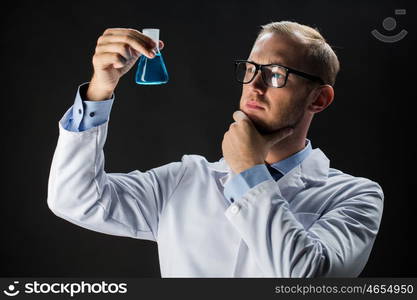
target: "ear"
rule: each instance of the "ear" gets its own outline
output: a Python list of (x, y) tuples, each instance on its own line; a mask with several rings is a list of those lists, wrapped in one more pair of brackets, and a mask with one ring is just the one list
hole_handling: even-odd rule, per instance
[(332, 86), (328, 85), (323, 85), (313, 90), (313, 97), (312, 101), (308, 107), (309, 108), (307, 109), (313, 113), (317, 113), (322, 111), (326, 108), (333, 102), (334, 96), (334, 90)]

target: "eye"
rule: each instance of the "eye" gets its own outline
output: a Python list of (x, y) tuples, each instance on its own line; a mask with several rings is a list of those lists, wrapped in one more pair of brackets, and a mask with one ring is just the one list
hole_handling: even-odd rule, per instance
[(255, 67), (253, 66), (249, 67), (247, 69), (248, 74), (249, 73), (254, 73), (255, 71)]
[(277, 78), (281, 78), (279, 77), (285, 76), (285, 72), (282, 68), (274, 66), (271, 70), (271, 73)]

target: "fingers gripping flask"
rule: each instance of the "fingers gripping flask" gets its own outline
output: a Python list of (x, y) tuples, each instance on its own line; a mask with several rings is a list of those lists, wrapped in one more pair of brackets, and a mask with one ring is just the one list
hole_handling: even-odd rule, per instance
[(153, 85), (164, 84), (168, 82), (168, 75), (166, 67), (161, 53), (159, 49), (159, 29), (153, 28), (147, 28), (142, 30), (143, 34), (153, 39), (157, 46), (155, 50), (156, 54), (153, 58), (149, 58), (142, 54), (139, 59), (138, 64), (135, 80), (137, 84), (148, 85)]

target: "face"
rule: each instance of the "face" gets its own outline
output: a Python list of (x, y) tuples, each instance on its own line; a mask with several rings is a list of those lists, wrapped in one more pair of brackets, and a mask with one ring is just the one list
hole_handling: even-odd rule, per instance
[[(264, 82), (259, 71), (253, 81), (247, 84), (242, 84), (242, 93), (240, 101), (240, 110), (246, 113), (260, 133), (271, 133), (285, 127), (290, 126), (295, 128), (301, 122), (307, 111), (307, 107), (308, 103), (307, 98), (311, 90), (309, 84), (305, 79), (291, 73), (289, 75), (286, 84), (283, 88), (276, 88), (267, 86)], [(302, 59), (303, 55), (302, 48), (296, 41), (284, 36), (271, 33), (267, 33), (260, 38), (254, 45), (248, 59), (249, 60), (259, 64), (266, 64), (275, 63), (279, 64), (302, 71), (304, 70)], [(261, 108), (255, 108), (249, 104), (254, 102), (261, 106)]]

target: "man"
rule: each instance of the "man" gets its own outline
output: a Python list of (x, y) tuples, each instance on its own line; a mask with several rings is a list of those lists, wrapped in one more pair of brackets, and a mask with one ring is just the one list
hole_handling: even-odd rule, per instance
[(133, 29), (107, 29), (99, 39), (93, 60), (94, 74), (90, 82), (80, 86), (75, 102), (60, 121), (60, 134), (51, 169), (48, 193), (48, 206), (58, 216), (87, 229), (114, 235), (157, 241), (162, 277), (354, 277), (359, 275), (366, 264), (379, 228), (383, 209), (383, 192), (378, 184), (365, 178), (351, 176), (329, 167), (329, 160), (319, 148), (312, 149), (311, 141), (305, 138), (313, 116), (332, 103), (334, 96), (333, 86), (339, 69), (339, 62), (334, 52), (317, 30), (294, 22), (283, 21), (264, 25), (247, 60), (236, 62), (236, 79), (243, 84), (239, 110), (232, 115), (234, 119), (222, 142), (223, 158), (212, 164), (200, 155), (184, 155), (181, 160), (143, 172), (137, 170), (126, 174), (104, 172), (103, 146), (106, 138), (110, 109), (114, 99), (113, 92), (119, 80), (135, 63), (139, 55), (154, 56), (152, 50), (157, 46), (152, 40)]

